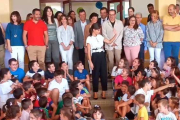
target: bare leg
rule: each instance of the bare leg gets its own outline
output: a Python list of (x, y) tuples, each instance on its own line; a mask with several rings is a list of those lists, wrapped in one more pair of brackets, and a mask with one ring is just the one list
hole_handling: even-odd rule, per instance
[(52, 100), (55, 105), (58, 105), (59, 95), (60, 94), (58, 89), (56, 88), (52, 90), (50, 95)]
[(91, 90), (90, 85), (90, 81), (87, 81), (86, 80), (85, 85), (90, 93)]

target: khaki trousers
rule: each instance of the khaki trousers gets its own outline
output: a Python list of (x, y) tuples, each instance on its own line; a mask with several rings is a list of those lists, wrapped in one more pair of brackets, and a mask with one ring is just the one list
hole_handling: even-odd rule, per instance
[(111, 50), (106, 50), (108, 62), (108, 69), (109, 67), (108, 72), (109, 73), (111, 74), (113, 68), (115, 64), (114, 61), (114, 57), (115, 55), (115, 60), (116, 64), (116, 66), (121, 58), (121, 52), (123, 51), (120, 50), (115, 49)]
[(37, 60), (39, 64), (41, 69), (45, 70), (45, 62), (44, 64), (45, 58), (46, 46), (28, 46), (27, 49), (28, 54), (29, 58), (30, 61), (35, 60)]
[(4, 44), (2, 45), (0, 45), (0, 69), (3, 68), (5, 68), (4, 60), (5, 56), (5, 48)]

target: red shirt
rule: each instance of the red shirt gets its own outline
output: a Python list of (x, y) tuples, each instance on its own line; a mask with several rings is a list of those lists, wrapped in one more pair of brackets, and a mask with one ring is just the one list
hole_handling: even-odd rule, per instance
[(47, 27), (45, 23), (41, 20), (40, 20), (36, 23), (33, 22), (33, 20), (31, 20), (27, 21), (24, 25), (24, 30), (28, 32), (28, 46), (45, 46), (44, 37), (44, 31), (47, 31)]
[(118, 75), (115, 79), (115, 83), (118, 84), (122, 84), (123, 81), (127, 81), (129, 82), (129, 85), (132, 85), (133, 83), (132, 79), (129, 77), (128, 76), (126, 80), (122, 79), (124, 78), (120, 75)]

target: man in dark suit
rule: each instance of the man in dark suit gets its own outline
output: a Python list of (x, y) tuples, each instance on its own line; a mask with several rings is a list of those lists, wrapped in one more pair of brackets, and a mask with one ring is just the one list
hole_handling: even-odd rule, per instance
[(82, 61), (83, 65), (85, 65), (85, 57), (84, 46), (85, 48), (84, 43), (84, 30), (86, 25), (89, 24), (89, 20), (86, 19), (86, 14), (85, 9), (84, 11), (83, 9), (79, 11), (79, 16), (80, 20), (75, 23), (74, 26), (75, 42), (75, 47), (78, 51), (79, 56), (79, 60)]
[(104, 21), (105, 22), (107, 19), (108, 21), (108, 9), (106, 7), (102, 7), (100, 10), (101, 19), (100, 17), (98, 20), (99, 25), (102, 25)]

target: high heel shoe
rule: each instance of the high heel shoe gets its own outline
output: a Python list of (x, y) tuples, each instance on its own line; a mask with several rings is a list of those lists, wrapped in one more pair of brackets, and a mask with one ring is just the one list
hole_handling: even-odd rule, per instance
[(97, 92), (94, 92), (93, 99), (95, 100), (99, 99), (98, 98)]
[(102, 99), (106, 99), (106, 92), (104, 91), (102, 91), (101, 97)]

